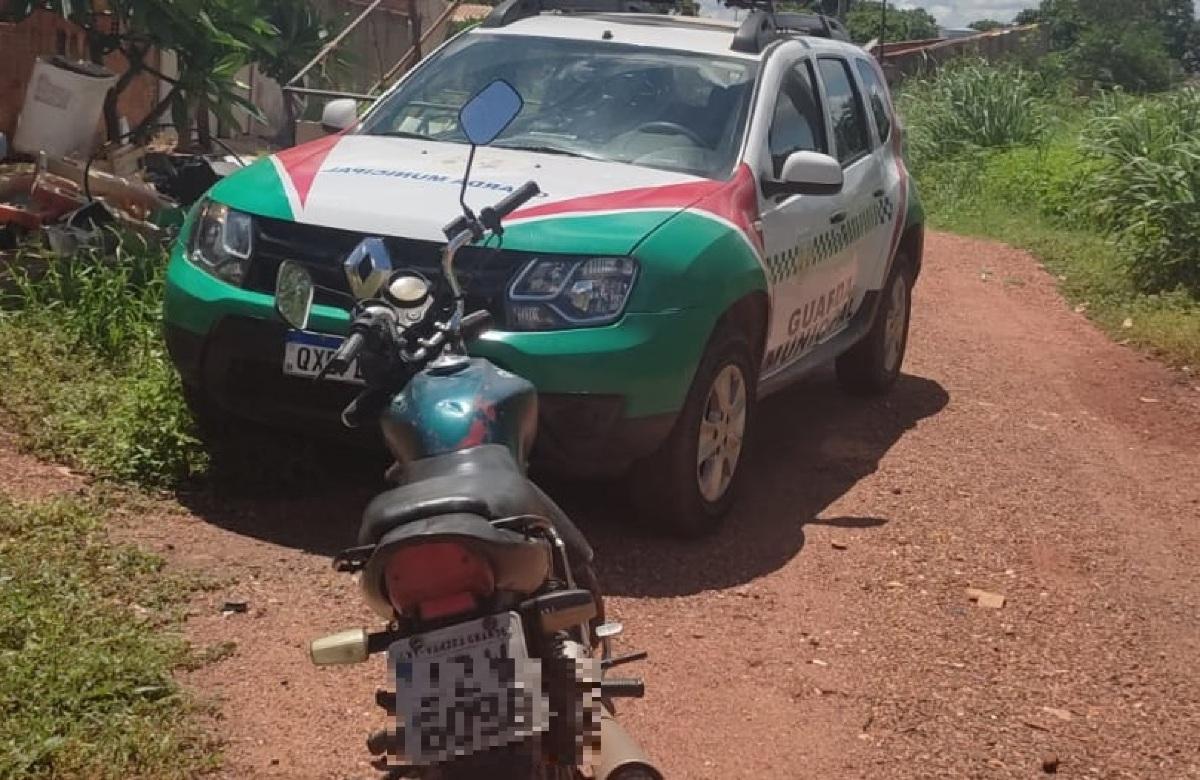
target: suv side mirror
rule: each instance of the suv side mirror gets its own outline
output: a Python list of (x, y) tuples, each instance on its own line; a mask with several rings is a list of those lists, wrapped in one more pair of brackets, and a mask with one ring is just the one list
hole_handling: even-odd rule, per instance
[(325, 104), (323, 111), (321, 123), (323, 129), (328, 133), (336, 133), (352, 127), (358, 121), (356, 100), (346, 98), (333, 100)]
[(844, 183), (843, 171), (839, 162), (831, 156), (813, 151), (797, 151), (789, 155), (785, 161), (779, 181), (766, 181), (763, 185), (764, 193), (768, 195), (831, 195), (840, 193)]

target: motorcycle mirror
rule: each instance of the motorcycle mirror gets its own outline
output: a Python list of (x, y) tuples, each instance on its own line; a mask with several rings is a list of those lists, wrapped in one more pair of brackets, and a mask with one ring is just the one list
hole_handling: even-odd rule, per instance
[(523, 99), (514, 87), (503, 79), (496, 79), (483, 88), (462, 106), (459, 113), (459, 124), (471, 145), (480, 146), (489, 144), (502, 133), (523, 109)]
[(311, 275), (305, 267), (291, 260), (285, 260), (279, 266), (276, 279), (275, 302), (276, 311), (287, 324), (298, 330), (303, 330), (307, 327), (313, 304), (314, 284)]

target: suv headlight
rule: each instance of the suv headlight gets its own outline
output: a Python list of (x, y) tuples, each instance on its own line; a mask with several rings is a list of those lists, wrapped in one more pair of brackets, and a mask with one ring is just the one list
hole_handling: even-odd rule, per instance
[(230, 208), (223, 204), (207, 200), (201, 204), (188, 241), (187, 256), (191, 261), (211, 274), (230, 283), (240, 285), (245, 275), (253, 249), (253, 219), (250, 215)]
[(615, 321), (622, 315), (638, 273), (638, 262), (630, 257), (535, 257), (521, 270), (508, 290), (509, 326), (517, 330), (545, 330), (606, 325)]

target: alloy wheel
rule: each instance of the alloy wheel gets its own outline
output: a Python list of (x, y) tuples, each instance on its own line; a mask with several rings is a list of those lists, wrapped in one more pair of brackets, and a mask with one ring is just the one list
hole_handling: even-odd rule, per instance
[(895, 275), (889, 293), (889, 302), (884, 331), (884, 368), (889, 372), (894, 371), (902, 357), (906, 336), (908, 312), (908, 287), (902, 275)]
[(728, 491), (740, 457), (747, 419), (747, 386), (742, 370), (736, 365), (728, 364), (718, 373), (709, 390), (700, 424), (696, 474), (700, 493), (706, 501), (716, 503)]

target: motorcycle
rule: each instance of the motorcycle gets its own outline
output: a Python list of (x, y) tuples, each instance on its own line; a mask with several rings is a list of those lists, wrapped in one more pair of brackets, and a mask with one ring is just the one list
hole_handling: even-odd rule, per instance
[[(316, 665), (359, 663), (385, 652), (394, 692), (380, 688), (375, 701), (396, 719), (396, 728), (375, 732), (366, 741), (378, 767), (399, 778), (499, 778), (661, 780), (661, 773), (614, 718), (612, 699), (644, 695), (641, 679), (610, 677), (609, 670), (646, 657), (645, 652), (613, 657), (610, 644), (622, 626), (603, 620), (603, 601), (592, 567), (593, 550), (565, 513), (524, 474), (536, 430), (538, 397), (532, 383), (467, 353), (467, 345), (489, 327), (489, 312), (464, 313), (464, 294), (454, 268), (458, 250), (503, 237), (503, 219), (540, 192), (531, 181), (476, 216), (464, 199), (475, 151), (495, 139), (519, 113), (523, 100), (508, 83), (498, 79), (462, 106), (458, 121), (471, 146), (459, 198), (463, 213), (446, 227), (439, 285), (411, 270), (394, 270), (383, 238), (365, 238), (346, 260), (345, 271), (355, 297), (349, 334), (316, 377), (344, 373), (357, 364), (367, 386), (342, 414), (349, 427), (376, 420), (396, 461), (387, 474), (398, 485), (374, 498), (365, 510), (356, 547), (341, 552), (333, 563), (338, 571), (358, 574), (366, 603), (389, 624), (382, 630), (352, 629), (312, 641), (309, 654)], [(286, 260), (277, 271), (275, 306), (282, 319), (296, 331), (306, 330), (317, 287), (305, 266)]]

